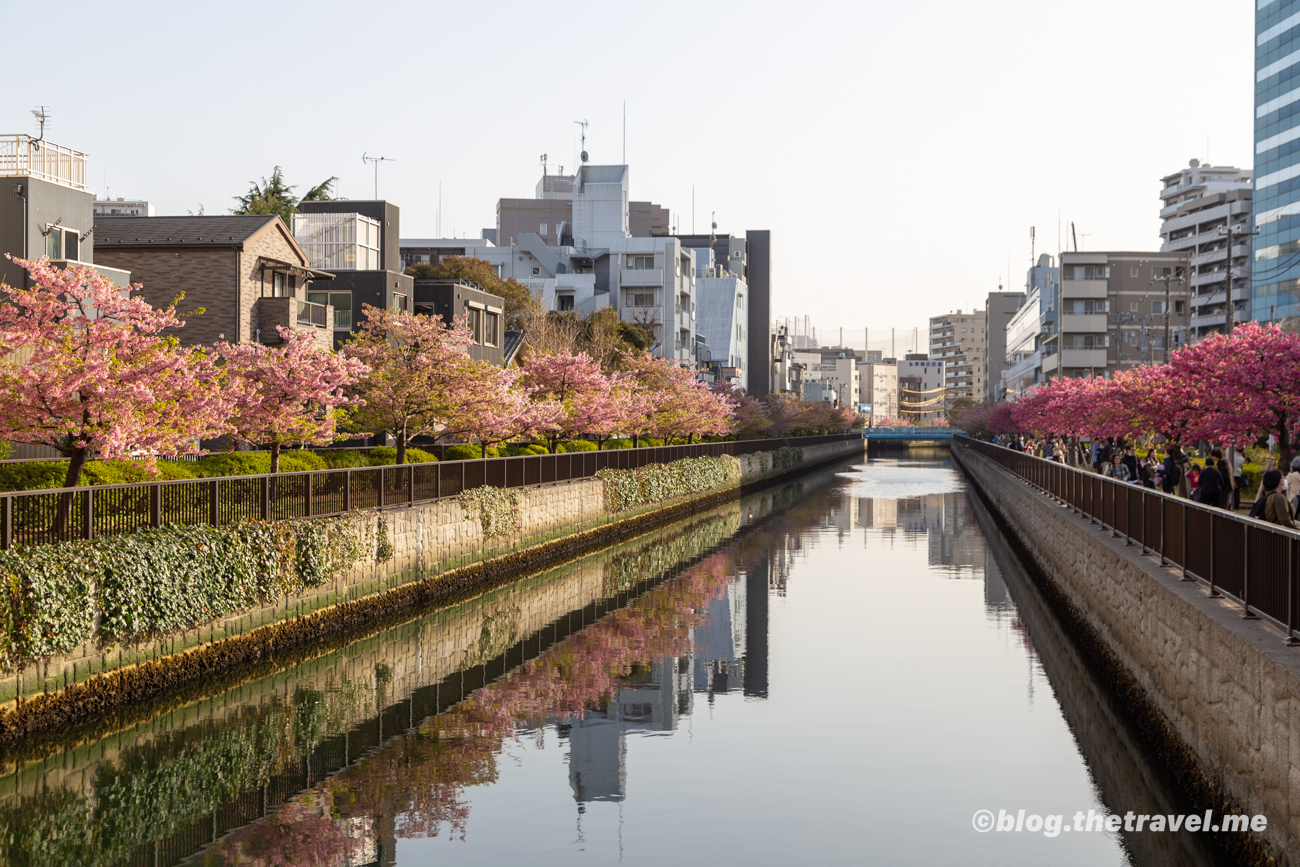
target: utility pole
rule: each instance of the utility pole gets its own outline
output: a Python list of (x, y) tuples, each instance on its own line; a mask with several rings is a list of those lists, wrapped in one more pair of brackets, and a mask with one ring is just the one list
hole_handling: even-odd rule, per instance
[(1231, 334), (1235, 327), (1235, 312), (1232, 294), (1233, 286), (1233, 255), (1234, 237), (1238, 238), (1259, 235), (1259, 230), (1251, 231), (1235, 230), (1231, 225), (1220, 227), (1218, 234), (1227, 236), (1226, 263), (1227, 274), (1225, 316), (1225, 334)]

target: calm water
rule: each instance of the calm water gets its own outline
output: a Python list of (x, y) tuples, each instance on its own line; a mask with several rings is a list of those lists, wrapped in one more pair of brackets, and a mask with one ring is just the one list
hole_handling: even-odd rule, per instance
[(264, 864), (905, 864), (1211, 865), (1201, 837), (1186, 834), (976, 833), (975, 811), (1183, 813), (1187, 808), (1089, 673), (946, 460), (877, 459), (814, 475), (311, 659), (289, 670), (48, 756), (32, 756), (0, 778), (0, 844), (3, 863)]

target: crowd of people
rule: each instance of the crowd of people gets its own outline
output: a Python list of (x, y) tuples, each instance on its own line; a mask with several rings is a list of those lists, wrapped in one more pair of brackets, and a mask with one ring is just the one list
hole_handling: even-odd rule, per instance
[[(1136, 484), (1207, 505), (1232, 511), (1240, 510), (1242, 492), (1249, 484), (1244, 471), (1246, 460), (1242, 452), (1234, 450), (1229, 457), (1219, 448), (1213, 448), (1204, 457), (1192, 457), (1174, 445), (1160, 460), (1153, 448), (1140, 458), (1134, 443), (1120, 438), (1095, 438), (1088, 444), (1053, 436), (1037, 438), (1003, 435), (995, 438), (1000, 444), (1044, 459), (1083, 467), (1120, 482)], [(1300, 508), (1300, 455), (1291, 461), (1286, 475), (1276, 467), (1276, 459), (1269, 457), (1249, 513), (1250, 517), (1297, 529), (1296, 516)]]

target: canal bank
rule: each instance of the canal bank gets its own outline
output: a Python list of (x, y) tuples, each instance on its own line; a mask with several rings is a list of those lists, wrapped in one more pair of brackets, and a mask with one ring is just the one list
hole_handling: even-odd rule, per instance
[(1300, 831), (1300, 655), (1284, 645), (1281, 631), (1261, 620), (1242, 618), (1240, 608), (1208, 593), (1159, 561), (1030, 486), (960, 441), (953, 448), (954, 458), (1007, 535), (1057, 615), (1093, 665), (1120, 697), (1139, 727), (1198, 810), (1214, 809), (1215, 814), (1266, 815), (1269, 827), (1261, 834), (1217, 834), (1221, 846), (1240, 864), (1293, 864)]
[(12, 700), (0, 715), (0, 748), (11, 750), (35, 743), (75, 726), (101, 731), (121, 725), (121, 718), (134, 718), (132, 706), (180, 705), (282, 664), (292, 664), (319, 652), (320, 646), (356, 640), (391, 619), (407, 617), (422, 606), (446, 604), (640, 534), (821, 465), (863, 453), (862, 439), (739, 456), (736, 481), (694, 495), (666, 498), (638, 508), (623, 508), (608, 499), (620, 492), (607, 481), (581, 480), (513, 492), (514, 526), (508, 533), (494, 532), (491, 523), (458, 501), (430, 503), (371, 512), (361, 518), (375, 524), (374, 543), (386, 556), (369, 558), (332, 583), (186, 631), (125, 647), (89, 641), (69, 654), (47, 658), (32, 669), (0, 681)]

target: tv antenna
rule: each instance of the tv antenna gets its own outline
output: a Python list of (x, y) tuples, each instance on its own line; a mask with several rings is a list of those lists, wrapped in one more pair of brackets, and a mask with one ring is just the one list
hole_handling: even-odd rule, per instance
[(581, 162), (585, 164), (589, 159), (588, 154), (585, 148), (585, 132), (589, 124), (588, 120), (585, 119), (574, 122), (581, 126)]
[(42, 105), (30, 112), (35, 116), (39, 123), (39, 136), (36, 142), (44, 141), (44, 127), (50, 116), (47, 106)]
[(375, 172), (375, 199), (378, 200), (378, 172), (379, 164), (384, 161), (395, 161), (395, 158), (379, 157), (369, 157), (367, 153), (363, 153), (363, 163), (373, 163)]
[(543, 172), (544, 178), (547, 174), (547, 168), (548, 154), (542, 154), (540, 158), (540, 162), (543, 168)]

